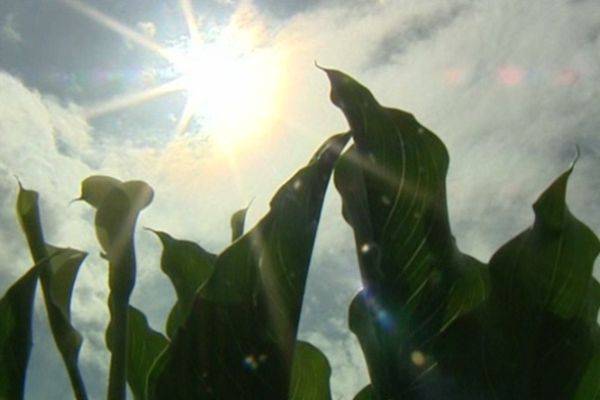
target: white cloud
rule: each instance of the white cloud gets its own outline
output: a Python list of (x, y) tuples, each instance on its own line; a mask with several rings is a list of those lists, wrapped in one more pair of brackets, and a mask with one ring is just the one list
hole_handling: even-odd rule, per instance
[[(3, 192), (1, 209), (3, 249), (17, 249), (11, 253), (0, 252), (0, 265), (13, 267), (0, 270), (2, 286), (0, 291), (4, 291), (16, 277), (24, 272), (32, 263), (28, 254), (25, 241), (16, 222), (14, 210), (17, 188), (13, 175), (17, 175), (26, 188), (37, 190), (40, 194), (40, 206), (46, 240), (54, 245), (69, 246), (86, 250), (95, 248), (91, 219), (83, 210), (68, 206), (69, 201), (77, 196), (77, 189), (82, 178), (90, 174), (92, 169), (81, 160), (90, 154), (89, 127), (75, 107), (63, 108), (53, 100), (27, 88), (16, 79), (4, 73), (0, 73), (0, 142), (0, 185), (8, 190)], [(107, 314), (104, 301), (106, 289), (97, 284), (97, 277), (105, 272), (100, 263), (96, 261), (87, 263), (81, 270), (73, 302), (73, 318), (77, 326), (81, 326), (85, 332), (90, 324), (98, 325), (105, 323)], [(93, 364), (102, 351), (101, 347), (93, 346), (89, 338), (103, 334), (99, 329), (91, 335), (87, 334), (81, 357), (84, 364)], [(42, 360), (55, 363), (58, 358), (35, 350), (30, 365), (34, 376), (48, 367)], [(35, 313), (45, 321), (43, 306), (38, 301)], [(45, 384), (50, 385), (51, 381), (41, 380), (37, 387), (43, 389)], [(46, 336), (36, 336), (36, 341), (48, 342)]]

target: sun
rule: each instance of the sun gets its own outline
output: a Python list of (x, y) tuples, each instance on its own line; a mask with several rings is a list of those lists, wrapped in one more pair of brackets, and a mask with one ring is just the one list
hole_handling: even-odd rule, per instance
[[(261, 35), (260, 21), (256, 24), (248, 23), (248, 13), (242, 13), (242, 19), (232, 17), (228, 24), (211, 31), (210, 37), (204, 35), (198, 24), (199, 19), (193, 9), (191, 0), (180, 0), (180, 6), (188, 31), (188, 36), (175, 46), (166, 47), (79, 0), (59, 0), (64, 4), (124, 38), (161, 56), (171, 64), (176, 76), (172, 79), (140, 92), (121, 95), (113, 99), (88, 107), (85, 114), (91, 118), (127, 108), (169, 93), (180, 91), (186, 93), (186, 103), (177, 122), (175, 130), (176, 137), (200, 133), (214, 141), (221, 149), (229, 151), (253, 141), (260, 142), (262, 135), (270, 132), (277, 117), (284, 71), (283, 58)], [(201, 132), (192, 132), (189, 125), (193, 120)]]
[(176, 73), (181, 76), (177, 81), (179, 88), (186, 93), (187, 102), (177, 129), (183, 133), (192, 119), (196, 120), (203, 131), (220, 146), (226, 148), (237, 147), (250, 140), (258, 140), (262, 133), (269, 131), (269, 126), (276, 118), (281, 75), (282, 71), (280, 58), (274, 50), (267, 47), (258, 46), (252, 32), (236, 29), (229, 29), (210, 41), (203, 41), (190, 39), (183, 49), (179, 49), (174, 52), (171, 59)]

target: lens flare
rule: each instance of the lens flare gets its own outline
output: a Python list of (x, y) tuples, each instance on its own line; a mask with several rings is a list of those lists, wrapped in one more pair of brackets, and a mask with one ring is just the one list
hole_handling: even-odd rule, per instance
[(517, 66), (513, 65), (505, 65), (498, 70), (497, 77), (500, 82), (508, 86), (515, 86), (521, 83), (525, 76), (525, 71), (521, 68)]
[[(281, 56), (273, 49), (260, 42), (258, 33), (260, 29), (234, 14), (227, 25), (212, 30), (211, 38), (205, 39), (190, 0), (180, 0), (180, 6), (188, 31), (188, 39), (174, 47), (165, 47), (151, 39), (152, 35), (145, 35), (92, 7), (78, 0), (59, 0), (65, 5), (101, 26), (118, 34), (127, 40), (160, 56), (172, 65), (175, 75), (150, 88), (134, 93), (124, 94), (87, 108), (86, 116), (92, 118), (131, 107), (175, 91), (181, 91), (187, 93), (187, 101), (176, 126), (176, 133), (180, 136), (186, 133), (191, 121), (195, 119), (202, 132), (202, 136), (213, 138), (222, 150), (229, 152), (251, 138), (257, 139), (261, 134), (270, 132), (270, 124), (274, 124), (277, 113), (284, 69)], [(155, 82), (160, 74), (153, 69), (148, 69), (143, 75), (145, 82)]]

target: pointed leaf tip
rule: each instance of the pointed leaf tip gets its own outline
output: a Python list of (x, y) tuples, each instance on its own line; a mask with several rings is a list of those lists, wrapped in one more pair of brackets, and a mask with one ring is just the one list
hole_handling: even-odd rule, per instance
[(580, 148), (578, 144), (576, 144), (575, 147), (576, 154), (572, 162), (571, 161), (570, 169), (574, 169), (575, 165), (579, 159), (581, 154), (580, 152)]
[(539, 197), (533, 205), (534, 211), (539, 220), (554, 229), (559, 229), (562, 227), (568, 208), (566, 204), (566, 195), (568, 180), (576, 165), (581, 155), (580, 147), (577, 143), (575, 146), (575, 155), (568, 169), (559, 176)]
[(568, 212), (568, 207), (566, 203), (566, 195), (568, 180), (573, 170), (574, 163), (570, 168), (561, 174), (539, 197), (534, 204), (533, 207), (536, 217), (536, 223), (541, 223), (550, 228), (557, 230), (562, 228)]
[(234, 213), (232, 215), (230, 219), (231, 235), (231, 241), (234, 241), (243, 235), (244, 231), (246, 215), (249, 208), (252, 203), (253, 198), (246, 207), (238, 210)]
[(336, 69), (321, 68), (328, 76), (331, 86), (330, 97), (332, 102), (343, 110), (355, 108), (359, 106), (358, 102), (360, 101), (364, 104), (368, 102), (378, 103), (369, 89), (350, 76)]

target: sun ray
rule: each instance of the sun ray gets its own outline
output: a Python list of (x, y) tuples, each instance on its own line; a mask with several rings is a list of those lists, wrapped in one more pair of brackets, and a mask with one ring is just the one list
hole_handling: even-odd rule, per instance
[(197, 19), (193, 10), (193, 6), (191, 0), (180, 0), (180, 6), (184, 16), (187, 26), (190, 37), (191, 42), (195, 45), (201, 44), (202, 38), (201, 40), (200, 30), (198, 24)]
[(213, 137), (222, 150), (249, 144), (253, 140), (269, 132), (276, 116), (281, 92), (281, 79), (285, 76), (282, 55), (265, 44), (264, 39), (257, 33), (262, 24), (240, 26), (233, 15), (229, 23), (218, 28), (210, 38), (204, 37), (191, 0), (179, 0), (179, 6), (187, 28), (188, 39), (181, 40), (176, 46), (166, 47), (80, 0), (58, 0), (63, 4), (127, 40), (160, 56), (168, 61), (175, 75), (172, 80), (136, 93), (122, 95), (88, 107), (85, 111), (85, 117), (94, 118), (140, 104), (169, 93), (180, 91), (185, 93), (187, 100), (175, 127), (175, 137), (185, 134), (192, 120), (198, 121), (203, 134)]
[(185, 105), (182, 112), (177, 124), (176, 129), (176, 136), (180, 136), (183, 135), (190, 123), (194, 116), (193, 105), (188, 101)]
[(181, 85), (179, 80), (175, 80), (142, 91), (129, 94), (124, 96), (122, 95), (116, 97), (110, 100), (85, 108), (84, 113), (85, 117), (90, 118), (94, 118), (139, 104), (146, 102), (151, 99), (181, 90)]
[(170, 61), (172, 60), (171, 51), (133, 29), (123, 24), (115, 19), (88, 5), (78, 0), (58, 0), (67, 6), (89, 18), (95, 22), (133, 42), (147, 49), (152, 51)]

